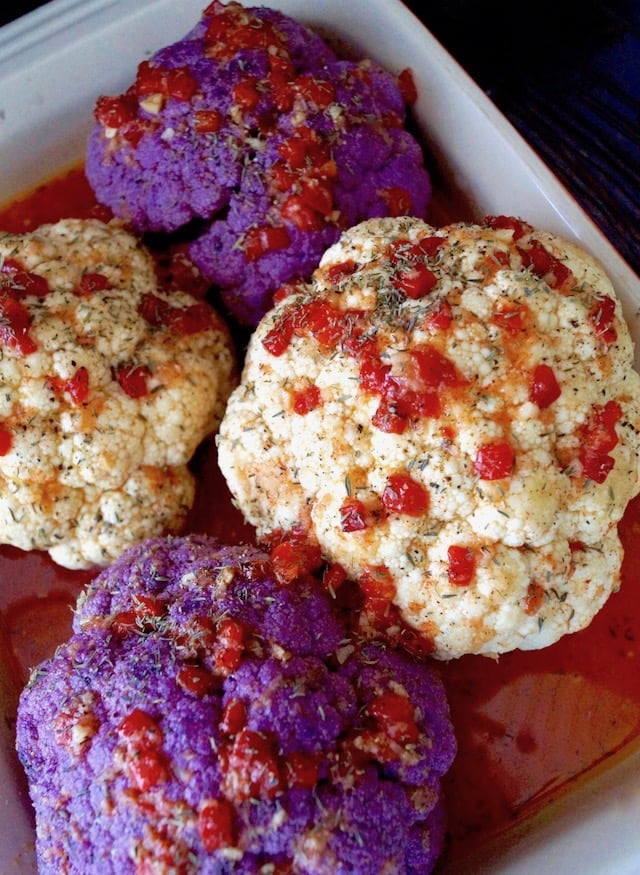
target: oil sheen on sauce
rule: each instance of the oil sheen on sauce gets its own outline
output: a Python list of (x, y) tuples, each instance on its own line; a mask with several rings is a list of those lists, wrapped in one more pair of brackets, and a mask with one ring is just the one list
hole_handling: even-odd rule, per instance
[[(638, 600), (640, 557), (634, 547), (640, 537), (640, 497), (631, 502), (619, 527), (625, 550), (621, 587), (587, 628), (542, 651), (507, 653), (498, 660), (468, 656), (440, 666), (447, 688), (459, 746), (458, 758), (446, 779), (451, 858), (458, 857), (508, 828), (640, 736), (640, 607)], [(73, 603), (82, 588), (91, 578), (91, 572), (72, 572), (56, 567), (44, 554), (28, 554), (9, 547), (0, 547), (0, 635), (4, 640), (3, 655), (8, 660), (15, 700), (30, 668), (47, 656), (70, 632)], [(0, 229), (22, 232), (65, 216), (107, 218), (97, 205), (80, 168), (74, 168), (0, 211)], [(252, 540), (253, 533), (233, 506), (217, 465), (213, 445), (204, 445), (194, 460), (194, 472), (206, 488), (200, 489), (188, 525), (191, 530), (211, 533), (224, 541)], [(440, 206), (441, 213), (431, 221), (456, 219)]]

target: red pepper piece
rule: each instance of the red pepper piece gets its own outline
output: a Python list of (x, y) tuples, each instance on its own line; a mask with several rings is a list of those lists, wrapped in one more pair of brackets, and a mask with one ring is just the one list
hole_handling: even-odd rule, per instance
[(495, 442), (483, 445), (478, 448), (474, 464), (475, 472), (480, 479), (489, 480), (503, 479), (511, 475), (513, 469), (514, 459), (513, 448), (506, 442)]
[(438, 280), (437, 276), (426, 264), (418, 264), (407, 269), (397, 271), (392, 278), (392, 283), (395, 287), (403, 292), (408, 297), (412, 299), (419, 299), (430, 293), (436, 287)]
[(94, 111), (94, 115), (97, 121), (106, 128), (114, 129), (118, 129), (137, 118), (138, 103), (134, 92), (129, 92), (119, 96), (101, 96), (97, 99)]
[(281, 214), (283, 219), (290, 222), (302, 231), (311, 231), (320, 229), (323, 224), (323, 216), (313, 207), (308, 204), (302, 195), (298, 194), (291, 194), (284, 202), (281, 209)]
[(516, 241), (526, 234), (532, 231), (533, 227), (526, 222), (511, 216), (499, 215), (495, 216), (489, 215), (484, 218), (484, 223), (495, 230), (502, 229), (512, 230), (513, 234), (513, 240)]
[(476, 566), (476, 559), (474, 550), (469, 547), (457, 545), (451, 545), (448, 549), (448, 566), (447, 570), (449, 582), (454, 585), (459, 586), (468, 586), (471, 582), (475, 574)]
[(146, 712), (141, 709), (136, 708), (123, 718), (118, 727), (118, 733), (124, 739), (141, 747), (156, 746), (162, 743), (162, 732), (156, 720)]
[(524, 266), (532, 269), (533, 273), (540, 277), (552, 288), (558, 288), (570, 280), (572, 276), (570, 269), (551, 253), (537, 240), (533, 240), (525, 247), (518, 247)]
[(545, 364), (541, 364), (535, 367), (529, 393), (530, 400), (543, 410), (548, 407), (561, 396), (561, 389), (558, 383), (552, 368)]
[(255, 109), (259, 102), (261, 96), (258, 87), (259, 80), (255, 77), (247, 77), (235, 84), (232, 89), (232, 99), (242, 110), (249, 111)]
[(271, 741), (262, 734), (245, 728), (238, 733), (229, 749), (225, 750), (223, 755), (224, 765), (223, 790), (227, 798), (237, 803), (251, 798), (264, 799), (273, 799), (283, 790), (284, 786), (277, 758)]
[(203, 697), (215, 689), (217, 685), (215, 680), (211, 673), (202, 667), (197, 665), (185, 664), (180, 669), (176, 677), (177, 683), (183, 689), (199, 698)]
[(29, 310), (14, 295), (0, 292), (0, 343), (14, 349), (22, 355), (27, 355), (36, 351), (38, 347), (29, 333), (31, 322), (31, 316)]
[(423, 486), (407, 474), (399, 473), (389, 475), (382, 497), (382, 504), (388, 512), (404, 514), (416, 517), (426, 514), (429, 508), (429, 494)]
[(303, 787), (307, 789), (312, 789), (317, 783), (319, 779), (320, 765), (320, 756), (308, 754), (300, 751), (293, 751), (288, 758), (286, 764), (288, 783), (289, 787)]
[(264, 226), (255, 226), (247, 230), (243, 239), (243, 250), (248, 261), (255, 261), (269, 251), (282, 249), (287, 247), (290, 243), (289, 231), (283, 226), (262, 225)]
[(246, 724), (246, 709), (244, 704), (240, 699), (232, 698), (225, 705), (220, 723), (220, 728), (223, 733), (230, 736), (236, 735)]
[(457, 370), (453, 362), (434, 347), (427, 345), (422, 345), (410, 351), (410, 357), (415, 366), (420, 380), (425, 387), (433, 389), (441, 388), (446, 386), (453, 387), (462, 385), (466, 382)]
[(223, 619), (217, 629), (216, 637), (213, 648), (215, 670), (226, 677), (238, 668), (242, 659), (244, 651), (246, 631), (242, 623), (228, 617)]
[(295, 413), (301, 415), (305, 415), (317, 408), (322, 404), (322, 396), (319, 388), (313, 384), (303, 389), (294, 392), (293, 407)]
[(367, 526), (367, 514), (366, 509), (362, 501), (352, 497), (348, 497), (343, 502), (340, 508), (340, 525), (343, 532), (349, 533), (366, 530)]
[(115, 369), (114, 374), (115, 378), (125, 393), (130, 397), (136, 399), (143, 397), (149, 394), (148, 381), (150, 374), (149, 369), (145, 366), (141, 365), (137, 366), (133, 365), (121, 365)]
[(111, 284), (109, 280), (104, 274), (88, 272), (82, 275), (78, 291), (79, 295), (89, 295), (97, 291), (103, 291), (111, 287)]
[(615, 317), (615, 302), (610, 296), (603, 296), (596, 299), (589, 313), (589, 319), (597, 335), (607, 344), (613, 343), (617, 338), (617, 332), (613, 324)]
[(618, 437), (615, 425), (622, 415), (622, 410), (618, 402), (610, 401), (603, 406), (595, 405), (590, 419), (581, 430), (581, 444), (579, 457), (585, 477), (599, 484), (603, 483), (614, 466), (616, 460), (608, 454), (618, 444)]
[(196, 132), (204, 134), (209, 133), (216, 133), (222, 128), (224, 120), (223, 116), (219, 111), (215, 110), (199, 110), (194, 113), (194, 128)]
[(293, 539), (283, 541), (275, 546), (271, 551), (270, 558), (276, 578), (284, 586), (289, 585), (299, 578), (312, 573), (320, 568), (322, 564), (322, 555), (318, 545), (308, 543), (302, 540)]
[(198, 814), (198, 830), (205, 849), (208, 853), (213, 853), (227, 847), (235, 845), (235, 810), (232, 804), (226, 799), (209, 799), (202, 802)]
[(127, 763), (127, 771), (130, 778), (137, 788), (142, 791), (148, 790), (167, 779), (168, 774), (163, 755), (159, 750), (145, 749), (140, 751), (136, 751), (134, 755)]

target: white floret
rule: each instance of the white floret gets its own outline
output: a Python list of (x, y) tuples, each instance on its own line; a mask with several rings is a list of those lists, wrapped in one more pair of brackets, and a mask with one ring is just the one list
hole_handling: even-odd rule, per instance
[[(616, 527), (629, 500), (640, 490), (640, 378), (633, 369), (633, 346), (614, 291), (598, 263), (574, 245), (532, 228), (516, 243), (511, 230), (459, 224), (436, 230), (413, 218), (372, 220), (349, 230), (326, 254), (310, 285), (282, 302), (263, 319), (250, 343), (240, 386), (232, 393), (218, 438), (219, 462), (236, 502), (261, 536), (300, 527), (319, 543), (327, 560), (341, 564), (352, 578), (360, 578), (383, 566), (392, 580), (401, 617), (432, 641), (436, 658), (542, 647), (587, 625), (620, 582), (621, 550)], [(456, 388), (439, 386), (440, 412), (407, 416), (404, 431), (385, 430), (373, 423), (382, 395), (363, 386), (349, 328), (327, 349), (299, 315), (314, 301), (328, 303), (344, 326), (367, 324), (381, 362), (401, 385), (414, 386), (410, 351), (429, 345), (451, 362), (464, 382)], [(398, 261), (389, 257), (390, 245), (432, 236), (445, 237), (445, 243), (424, 261), (438, 278), (434, 290), (413, 300), (393, 286)], [(595, 413), (610, 401), (619, 407), (612, 469), (601, 483), (585, 475), (580, 453)], [(408, 475), (428, 494), (428, 510), (418, 515), (384, 510), (381, 499), (389, 476)], [(480, 447), (505, 442), (513, 451), (513, 470), (495, 480), (479, 475), (474, 464)], [(523, 250), (534, 239), (572, 272), (561, 287), (525, 264)], [(542, 364), (553, 369), (561, 396), (542, 408), (531, 397), (533, 369)], [(449, 547), (470, 548), (475, 564), (472, 579), (462, 586), (451, 577)], [(601, 336), (590, 314), (603, 296), (615, 301), (614, 338)], [(340, 511), (347, 499), (358, 499), (369, 514), (364, 530), (344, 531)], [(294, 398), (306, 386), (318, 387), (321, 402), (307, 413), (295, 413)], [(283, 351), (273, 355), (263, 344), (285, 327), (289, 318), (296, 326)], [(451, 325), (432, 328), (429, 320), (445, 301), (451, 309)], [(335, 280), (328, 268), (349, 262), (356, 267)], [(515, 314), (522, 324), (504, 322)]]
[[(195, 485), (188, 465), (198, 445), (217, 428), (234, 381), (234, 356), (226, 329), (212, 309), (199, 330), (187, 334), (148, 321), (139, 311), (144, 295), (153, 295), (165, 305), (185, 309), (197, 303), (187, 293), (160, 291), (150, 254), (121, 225), (90, 220), (64, 220), (24, 235), (0, 234), (0, 260), (10, 259), (26, 272), (45, 278), (50, 290), (42, 297), (27, 295), (20, 299), (30, 316), (29, 335), (37, 349), (25, 354), (5, 339), (0, 360), (0, 428), (11, 433), (11, 447), (0, 459), (0, 541), (25, 549), (47, 550), (58, 564), (74, 568), (108, 564), (136, 540), (179, 529), (193, 501)], [(147, 390), (139, 395), (128, 391), (117, 379), (118, 368), (145, 368)], [(88, 394), (79, 399), (72, 394), (73, 381), (82, 370), (88, 375)], [(86, 273), (104, 276), (104, 288), (87, 292), (80, 287)], [(0, 286), (11, 295), (11, 268), (0, 274)]]

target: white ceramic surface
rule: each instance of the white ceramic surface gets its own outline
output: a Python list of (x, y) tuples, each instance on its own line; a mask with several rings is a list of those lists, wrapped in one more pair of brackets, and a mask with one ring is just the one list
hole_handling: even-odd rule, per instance
[[(603, 262), (622, 300), (636, 343), (640, 347), (640, 281), (563, 187), (480, 90), (399, 0), (272, 0), (268, 4), (349, 43), (395, 72), (411, 66), (420, 96), (415, 110), (421, 131), (432, 155), (455, 187), (473, 204), (478, 217), (490, 213), (514, 214), (581, 243)], [(205, 0), (56, 0), (0, 30), (0, 203), (80, 160), (95, 100), (100, 93), (113, 93), (130, 84), (138, 62), (159, 47), (181, 36), (199, 17)], [(640, 869), (640, 753), (637, 746), (538, 816), (461, 870), (472, 875), (526, 875), (530, 873), (580, 873), (584, 875), (638, 875)], [(0, 875), (32, 875), (35, 871), (31, 814), (13, 751), (13, 741), (2, 720), (0, 732)], [(0, 665), (0, 707), (12, 694), (3, 687), (4, 674)]]

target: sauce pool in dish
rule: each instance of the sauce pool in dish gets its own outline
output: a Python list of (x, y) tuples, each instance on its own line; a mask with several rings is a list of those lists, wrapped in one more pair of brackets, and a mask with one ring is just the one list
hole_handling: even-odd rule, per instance
[[(572, 783), (640, 736), (640, 656), (636, 644), (640, 631), (640, 611), (637, 604), (640, 568), (632, 546), (640, 533), (640, 499), (632, 500), (619, 527), (625, 552), (620, 593), (613, 595), (586, 630), (567, 636), (546, 650), (506, 653), (498, 661), (471, 655), (439, 665), (448, 691), (459, 747), (457, 759), (445, 780), (449, 809), (450, 857), (459, 858), (565, 791)], [(92, 576), (91, 572), (70, 572), (54, 564), (44, 555), (0, 547), (0, 630), (6, 645), (3, 652), (16, 696), (28, 677), (29, 669), (51, 654), (70, 632), (72, 607), (79, 592)], [(0, 211), (0, 229), (21, 233), (64, 217), (108, 217), (86, 183), (82, 167), (73, 168)], [(193, 464), (201, 486), (189, 522), (189, 530), (210, 533), (229, 543), (252, 540), (253, 534), (233, 505), (217, 464), (213, 443), (202, 447)], [(435, 201), (433, 222), (465, 219), (463, 206)]]

